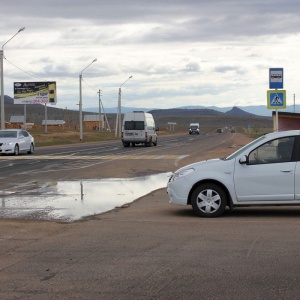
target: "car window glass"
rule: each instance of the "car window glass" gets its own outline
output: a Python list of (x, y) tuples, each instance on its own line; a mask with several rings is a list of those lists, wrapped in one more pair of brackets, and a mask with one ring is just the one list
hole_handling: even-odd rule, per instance
[(28, 137), (29, 135), (27, 131), (22, 131), (22, 133), (24, 137)]
[(144, 121), (125, 121), (124, 128), (126, 130), (144, 130)]
[(17, 136), (17, 131), (0, 131), (0, 138), (16, 138)]
[(285, 137), (283, 138), (277, 139), (268, 142), (264, 144), (252, 151), (249, 155), (249, 165), (275, 163), (290, 162), (292, 159), (293, 149), (294, 145), (295, 137)]
[(248, 148), (252, 147), (255, 143), (259, 142), (264, 139), (265, 139), (265, 136), (262, 136), (257, 139), (244, 146), (236, 151), (226, 158), (226, 160), (234, 159), (235, 158), (245, 151)]

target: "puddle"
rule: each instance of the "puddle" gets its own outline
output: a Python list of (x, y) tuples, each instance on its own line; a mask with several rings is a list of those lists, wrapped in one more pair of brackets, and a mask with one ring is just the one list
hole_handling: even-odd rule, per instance
[(105, 212), (117, 207), (123, 206), (153, 191), (167, 186), (168, 179), (171, 173), (161, 173), (163, 174), (152, 175), (143, 177), (122, 179), (111, 179), (80, 181), (67, 181), (51, 182), (45, 187), (36, 190), (32, 190), (24, 194), (20, 195), (7, 196), (2, 198), (2, 205), (0, 209), (0, 218), (34, 219), (37, 220), (52, 220), (64, 222), (70, 222), (78, 220), (88, 216)]

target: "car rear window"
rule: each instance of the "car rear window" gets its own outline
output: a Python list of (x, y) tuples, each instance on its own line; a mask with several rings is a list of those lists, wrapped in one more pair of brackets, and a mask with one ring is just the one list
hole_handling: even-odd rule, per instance
[(125, 121), (124, 128), (124, 130), (144, 130), (144, 121)]

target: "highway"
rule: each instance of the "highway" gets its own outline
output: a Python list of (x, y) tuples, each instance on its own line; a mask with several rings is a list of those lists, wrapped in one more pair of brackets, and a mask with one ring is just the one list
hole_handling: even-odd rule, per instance
[(0, 156), (0, 179), (2, 183), (2, 190), (9, 188), (17, 184), (25, 184), (33, 181), (91, 179), (122, 177), (137, 176), (141, 176), (163, 172), (171, 172), (178, 168), (181, 164), (185, 164), (196, 161), (197, 153), (209, 152), (208, 150), (218, 146), (223, 143), (228, 142), (234, 137), (234, 134), (213, 134), (211, 135), (187, 135), (165, 136), (159, 138), (158, 146), (149, 147), (139, 146), (124, 148), (121, 141), (113, 141), (97, 143), (87, 143), (50, 147), (46, 147), (36, 148), (34, 155), (28, 155), (24, 154), (17, 156)]

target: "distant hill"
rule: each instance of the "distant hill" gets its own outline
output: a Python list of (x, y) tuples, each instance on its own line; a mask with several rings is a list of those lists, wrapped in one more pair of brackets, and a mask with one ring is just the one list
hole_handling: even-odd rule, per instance
[(226, 115), (235, 116), (243, 116), (252, 117), (256, 116), (256, 115), (246, 112), (241, 109), (237, 107), (233, 107), (233, 108), (225, 113)]
[[(168, 127), (169, 122), (175, 123), (177, 128), (188, 128), (190, 123), (200, 123), (201, 127), (212, 128), (217, 128), (231, 125), (236, 127), (267, 128), (272, 128), (272, 117), (258, 116), (245, 111), (238, 107), (233, 107), (223, 112), (216, 109), (201, 107), (198, 106), (193, 109), (183, 108), (159, 109), (153, 109), (129, 108), (129, 111), (140, 110), (151, 112), (153, 114), (156, 124), (163, 129)], [(79, 111), (63, 109), (49, 105), (47, 108), (47, 120), (64, 120), (67, 124), (79, 125)], [(45, 119), (45, 106), (37, 104), (35, 105), (27, 105), (26, 112), (27, 122), (41, 125), (43, 120)], [(11, 97), (5, 96), (5, 117), (6, 121), (9, 121), (11, 116), (24, 116), (24, 105), (15, 105)], [(116, 108), (113, 113), (109, 113), (109, 110), (105, 110), (107, 118), (111, 128), (114, 128), (116, 121)], [(98, 108), (95, 112), (84, 110), (83, 115), (98, 114)], [(122, 113), (126, 112), (126, 109), (122, 108)]]
[(222, 115), (224, 114), (215, 110), (209, 109), (183, 109), (175, 108), (173, 109), (166, 109), (152, 110), (148, 111), (155, 116), (171, 116), (182, 115), (186, 116), (203, 115)]

